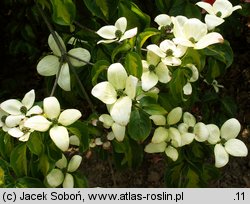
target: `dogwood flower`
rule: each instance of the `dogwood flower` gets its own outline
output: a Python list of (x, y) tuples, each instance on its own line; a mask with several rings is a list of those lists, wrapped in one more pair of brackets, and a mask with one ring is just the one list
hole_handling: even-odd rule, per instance
[(224, 166), (228, 163), (229, 159), (229, 155), (231, 155), (237, 157), (242, 157), (247, 156), (248, 152), (248, 150), (246, 146), (241, 140), (237, 139), (236, 138), (240, 131), (241, 127), (241, 126), (238, 120), (234, 118), (232, 118), (228, 120), (221, 126), (220, 133), (220, 143), (217, 143), (214, 148), (215, 160), (215, 165), (218, 169)]
[[(56, 162), (56, 168), (52, 169), (46, 177), (46, 181), (50, 187), (57, 187), (62, 184), (62, 187), (65, 188), (73, 188), (74, 186), (74, 179), (71, 173), (75, 172), (79, 167), (82, 161), (82, 157), (79, 155), (75, 155), (71, 158), (69, 162), (67, 160), (65, 156), (63, 155), (62, 154), (62, 158)], [(65, 172), (66, 169), (66, 174)]]
[(169, 15), (163, 14), (159, 14), (161, 15), (156, 16), (154, 20), (158, 25), (158, 30), (164, 29), (165, 30), (167, 31), (165, 32), (171, 32), (173, 27), (171, 17)]
[(97, 44), (102, 43), (111, 43), (117, 41), (121, 42), (122, 41), (126, 39), (134, 37), (137, 33), (137, 27), (130, 29), (126, 31), (127, 27), (127, 19), (124, 17), (120, 17), (115, 23), (115, 25), (108, 25), (101, 28), (96, 32), (97, 34), (107, 40), (101, 40), (97, 42)]
[(112, 118), (117, 125), (126, 126), (129, 121), (131, 112), (132, 102), (136, 95), (136, 90), (138, 79), (132, 75), (128, 76), (126, 71), (122, 64), (118, 63), (113, 63), (115, 64), (110, 65), (108, 69), (107, 74), (108, 81), (101, 82), (94, 86), (91, 92), (93, 96), (94, 96), (109, 106), (109, 111)]
[(148, 153), (158, 153), (163, 152), (174, 161), (176, 161), (178, 157), (178, 152), (176, 148), (180, 147), (181, 145), (181, 138), (180, 133), (177, 128), (171, 127), (170, 126), (170, 125), (174, 125), (179, 122), (182, 116), (182, 110), (180, 107), (176, 107), (168, 113), (167, 118), (166, 120), (165, 116), (159, 115), (153, 115), (149, 117), (151, 118), (156, 125), (160, 125), (160, 127), (156, 128), (150, 143), (146, 145), (144, 151)]
[(219, 91), (219, 88), (224, 88), (224, 86), (219, 84), (218, 85), (218, 81), (214, 79), (211, 84), (206, 81), (208, 80), (204, 80), (204, 82), (210, 85), (212, 85), (216, 93), (220, 92)]
[(142, 60), (143, 69), (143, 73), (141, 77), (142, 85), (142, 89), (145, 91), (147, 91), (154, 87), (158, 82), (159, 81), (163, 83), (168, 83), (171, 79), (170, 73), (168, 68), (162, 61), (161, 63), (161, 58), (156, 54), (150, 50), (147, 53), (147, 60)]
[(165, 40), (160, 43), (159, 48), (157, 45), (153, 44), (147, 46), (147, 49), (153, 52), (160, 57), (163, 63), (169, 66), (179, 66), (181, 63), (180, 57), (182, 57), (185, 53), (187, 49), (188, 48), (181, 45), (175, 45), (175, 43), (173, 41), (169, 40)]
[(195, 4), (197, 5), (209, 13), (207, 15), (206, 13), (205, 20), (206, 23), (209, 31), (213, 29), (217, 26), (221, 24), (226, 20), (223, 19), (231, 15), (233, 12), (233, 11), (243, 8), (239, 5), (235, 6), (232, 5), (230, 1), (226, 0), (217, 0), (211, 5), (210, 3), (204, 2), (199, 2)]
[(196, 123), (196, 119), (195, 118), (191, 113), (187, 112), (186, 111), (183, 115), (183, 123), (182, 123), (178, 125), (178, 129), (181, 135), (182, 145), (183, 146), (191, 143), (193, 140), (194, 139), (199, 142), (203, 142), (207, 140), (209, 136), (209, 131), (207, 127), (204, 123), (200, 122)]
[[(61, 51), (59, 48), (55, 40), (52, 35), (53, 34), (49, 34), (48, 42), (49, 46), (53, 53), (53, 55), (48, 55), (42, 58), (39, 62), (37, 66), (37, 70), (40, 75), (45, 76), (49, 76), (58, 75), (58, 84), (62, 89), (66, 91), (70, 91), (71, 90), (70, 79), (70, 74), (69, 67), (68, 63), (64, 61), (64, 55), (63, 57)], [(74, 56), (74, 59), (73, 57), (69, 57), (70, 62), (71, 62), (74, 67), (80, 67), (86, 65), (86, 62), (89, 62), (91, 57), (89, 51), (83, 48), (74, 48), (70, 50), (69, 49), (68, 53), (70, 56)], [(63, 49), (66, 51), (66, 47), (61, 37), (56, 33), (57, 36), (61, 44)], [(60, 73), (58, 73), (59, 71), (60, 69)], [(61, 65), (61, 70), (60, 68)]]
[(72, 124), (78, 120), (81, 116), (81, 112), (79, 110), (75, 109), (67, 109), (61, 112), (60, 105), (59, 101), (54, 97), (48, 97), (43, 100), (44, 117), (43, 115), (32, 116), (34, 117), (32, 117), (27, 119), (24, 123), (24, 127), (29, 128), (36, 131), (45, 132), (49, 130), (50, 137), (57, 147), (63, 151), (67, 150), (69, 146), (69, 135), (68, 131), (65, 126), (71, 125)]
[(187, 95), (191, 95), (192, 91), (192, 86), (190, 82), (194, 82), (198, 80), (199, 76), (199, 72), (197, 68), (196, 69), (195, 65), (191, 64), (187, 64), (186, 66), (185, 64), (185, 67), (190, 69), (192, 73), (191, 77), (188, 80), (187, 78), (187, 83), (184, 85), (183, 90), (184, 94)]
[(27, 118), (23, 119), (20, 123), (19, 126), (10, 128), (8, 131), (8, 134), (11, 135), (11, 136), (19, 139), (19, 141), (25, 142), (29, 140), (30, 134), (35, 130), (29, 129), (31, 128), (24, 127), (24, 123)]
[(44, 111), (37, 105), (33, 106), (35, 99), (35, 94), (34, 90), (32, 90), (25, 94), (24, 98), (20, 101), (16, 99), (10, 99), (6, 101), (1, 104), (1, 109), (3, 109), (9, 115), (4, 118), (5, 127), (7, 127), (7, 130), (8, 134), (16, 138), (19, 138), (20, 141), (27, 141), (32, 130), (23, 126), (25, 120), (32, 115), (35, 115), (40, 114)]
[(222, 43), (224, 39), (223, 39), (222, 35), (216, 32), (212, 32), (208, 33), (207, 25), (199, 20), (200, 19), (192, 18), (188, 19), (186, 18), (176, 17), (172, 17), (172, 21), (174, 25), (173, 32), (174, 36), (173, 41), (175, 44), (180, 45), (187, 47), (192, 47), (195, 49), (201, 49), (205, 48), (210, 45), (218, 43)]
[(111, 116), (107, 114), (103, 114), (99, 117), (99, 121), (101, 121), (102, 122), (104, 127), (108, 129), (111, 127), (112, 131), (107, 135), (107, 139), (109, 140), (113, 140), (113, 138), (114, 138), (118, 139), (116, 140), (122, 142), (125, 136), (126, 126), (121, 125), (115, 122)]

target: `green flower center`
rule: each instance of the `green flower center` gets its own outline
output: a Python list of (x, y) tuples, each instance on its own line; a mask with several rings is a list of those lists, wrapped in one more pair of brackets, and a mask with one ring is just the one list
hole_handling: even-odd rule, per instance
[(115, 35), (119, 40), (121, 38), (123, 34), (121, 30), (116, 30)]
[(29, 132), (31, 130), (29, 128), (25, 127), (23, 127), (21, 131), (25, 134)]
[(7, 116), (5, 115), (1, 117), (1, 121), (4, 123), (5, 123)]
[(172, 56), (173, 54), (173, 50), (169, 49), (166, 51), (166, 55), (168, 56)]
[(123, 89), (118, 89), (117, 92), (118, 97), (120, 97), (124, 96), (124, 92)]
[(187, 133), (193, 133), (194, 129), (194, 127), (189, 126), (187, 131), (189, 132)]
[(196, 42), (194, 38), (192, 37), (188, 39), (190, 40), (188, 41), (192, 41), (190, 42), (195, 43)]
[(168, 33), (170, 33), (173, 28), (173, 24), (171, 23), (170, 25), (166, 25), (161, 27), (161, 31)]
[(223, 138), (222, 137), (220, 142), (223, 146), (227, 141), (227, 140)]
[(216, 13), (217, 18), (218, 17), (221, 17), (222, 15), (222, 11), (221, 13), (220, 11)]
[(23, 106), (20, 108), (20, 112), (25, 115), (27, 113), (28, 109), (24, 106)]
[(57, 125), (58, 123), (58, 119), (57, 118), (53, 118), (51, 121), (53, 125)]
[(149, 70), (150, 71), (154, 71), (156, 67), (157, 66), (151, 64), (151, 66), (150, 64), (148, 68)]

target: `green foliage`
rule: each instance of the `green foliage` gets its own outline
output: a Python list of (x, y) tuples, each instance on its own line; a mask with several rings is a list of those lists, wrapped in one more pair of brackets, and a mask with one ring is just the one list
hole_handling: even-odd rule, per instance
[(147, 114), (143, 111), (139, 109), (134, 109), (133, 111), (132, 109), (130, 121), (128, 125), (128, 132), (131, 138), (139, 142), (141, 142), (145, 140), (149, 135), (151, 131), (151, 122)]
[(72, 0), (51, 0), (52, 7), (53, 11), (52, 17), (54, 22), (55, 22), (60, 25), (64, 25), (63, 26), (72, 24), (72, 23), (74, 19), (76, 14), (76, 10), (75, 5)]

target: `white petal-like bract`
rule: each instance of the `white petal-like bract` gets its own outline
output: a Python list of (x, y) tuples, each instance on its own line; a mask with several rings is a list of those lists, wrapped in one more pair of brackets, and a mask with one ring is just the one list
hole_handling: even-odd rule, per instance
[(117, 98), (117, 94), (115, 89), (111, 83), (107, 81), (106, 81), (98, 83), (94, 86), (91, 92), (91, 94), (103, 102), (103, 103), (108, 104), (112, 104), (116, 102)]
[(62, 112), (61, 113), (58, 119), (58, 122), (64, 126), (67, 126), (72, 124), (78, 120), (82, 115), (80, 111), (76, 109), (67, 109)]
[(69, 146), (69, 136), (68, 132), (66, 128), (62, 126), (55, 126), (51, 128), (49, 132), (50, 136), (52, 140), (58, 148), (62, 150), (63, 151), (64, 151), (68, 150)]
[(47, 118), (52, 119), (58, 118), (60, 114), (61, 110), (60, 108), (60, 104), (58, 100), (56, 99), (58, 98), (56, 98), (52, 96), (53, 97), (48, 97), (43, 100), (43, 104), (44, 112), (45, 113)]
[(113, 120), (117, 123), (121, 125), (126, 126), (128, 123), (130, 119), (131, 110), (132, 104), (132, 100), (127, 96), (126, 96), (118, 99), (112, 106), (110, 110), (110, 114)]
[(216, 144), (214, 148), (215, 162), (215, 166), (218, 168), (220, 168), (224, 166), (228, 163), (229, 160), (229, 156), (224, 147), (220, 144)]
[(78, 155), (74, 155), (69, 162), (68, 165), (67, 171), (69, 172), (73, 172), (77, 170), (79, 167), (82, 161), (82, 156)]
[(246, 146), (241, 140), (237, 139), (229, 139), (225, 144), (225, 150), (231, 155), (237, 157), (243, 157), (247, 156), (248, 152), (248, 150)]
[(221, 134), (221, 138), (223, 138), (227, 140), (236, 138), (238, 135), (241, 129), (241, 126), (238, 120), (234, 118), (232, 118), (228, 120), (222, 125), (220, 130)]
[(53, 122), (48, 121), (44, 116), (38, 115), (27, 119), (24, 123), (24, 127), (26, 127), (37, 131), (44, 132), (48, 130), (52, 123)]

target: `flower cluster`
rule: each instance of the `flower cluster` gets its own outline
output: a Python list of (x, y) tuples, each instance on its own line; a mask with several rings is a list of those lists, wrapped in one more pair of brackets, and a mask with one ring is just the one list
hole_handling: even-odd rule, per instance
[(215, 161), (215, 166), (219, 168), (224, 166), (228, 163), (229, 159), (229, 154), (233, 156), (240, 157), (247, 156), (248, 150), (246, 146), (243, 142), (238, 139), (234, 139), (238, 136), (241, 126), (237, 119), (233, 118), (228, 120), (224, 123), (220, 129), (216, 125), (212, 124), (205, 124), (201, 122), (197, 122), (195, 118), (191, 113), (187, 112), (182, 113), (182, 108), (177, 107), (168, 113), (167, 118), (162, 115), (154, 115), (150, 117), (153, 121), (155, 125), (160, 126), (155, 129), (152, 139), (150, 143), (145, 146), (145, 151), (149, 153), (154, 153), (165, 152), (166, 155), (174, 161), (177, 160), (179, 155), (178, 150), (180, 147), (191, 144), (195, 140), (198, 142), (205, 142), (212, 145), (215, 145), (214, 149)]
[[(154, 97), (158, 98), (159, 88), (162, 84), (166, 84), (175, 79), (172, 72), (178, 69), (185, 69), (188, 73), (183, 75), (185, 83), (182, 88), (183, 94), (187, 96), (191, 95), (193, 91), (192, 84), (198, 80), (200, 76), (200, 71), (197, 64), (187, 58), (183, 60), (189, 50), (198, 52), (203, 49), (215, 44), (224, 42), (223, 36), (220, 33), (213, 31), (214, 28), (224, 22), (224, 18), (228, 17), (234, 11), (241, 8), (240, 6), (233, 6), (228, 0), (216, 0), (212, 5), (205, 2), (198, 2), (197, 5), (208, 12), (205, 18), (205, 23), (198, 19), (194, 18), (188, 18), (184, 16), (169, 16), (165, 14), (158, 15), (154, 20), (158, 25), (158, 29), (161, 34), (161, 42), (154, 44), (148, 44), (146, 47), (146, 56), (141, 55), (142, 74), (134, 76), (129, 70), (124, 67), (121, 60), (117, 63), (111, 64), (107, 69), (107, 80), (94, 85), (91, 94), (106, 104), (107, 108), (109, 114), (102, 114), (99, 118), (105, 129), (111, 129), (105, 140), (109, 142), (115, 138), (117, 141), (122, 142), (127, 134), (126, 127), (131, 121), (131, 113), (133, 109), (142, 108), (141, 103), (144, 97), (150, 96), (150, 92), (155, 92)], [(197, 122), (194, 116), (188, 112), (183, 113), (181, 107), (177, 107), (168, 113), (167, 117), (163, 114), (153, 114), (154, 111), (147, 112), (149, 117), (157, 127), (154, 132), (150, 143), (145, 147), (145, 151), (149, 153), (163, 152), (175, 162), (178, 158), (178, 148), (190, 144), (195, 140), (198, 142), (205, 142), (215, 146), (214, 150), (216, 167), (223, 167), (228, 161), (228, 155), (239, 156), (247, 156), (247, 149), (243, 142), (235, 138), (239, 133), (240, 128), (239, 123), (236, 119), (230, 119), (223, 124), (220, 131), (216, 125), (212, 124), (207, 125), (201, 122)], [(115, 26), (108, 25), (98, 30), (97, 34), (105, 39), (97, 43), (112, 43), (116, 41), (120, 42), (136, 36), (136, 28), (126, 31), (127, 21), (123, 16), (116, 21)], [(102, 138), (97, 138), (92, 141), (92, 146), (103, 145)], [(214, 78), (212, 84), (216, 92), (222, 87)], [(231, 133), (230, 125), (233, 127), (237, 126), (236, 130)]]
[(0, 124), (3, 130), (13, 137), (17, 138), (21, 141), (28, 141), (30, 134), (34, 131), (44, 132), (49, 131), (50, 136), (53, 141), (57, 147), (63, 151), (66, 151), (69, 147), (69, 134), (67, 129), (65, 126), (71, 125), (81, 117), (81, 112), (75, 109), (67, 109), (61, 112), (60, 104), (58, 100), (54, 97), (48, 97), (43, 100), (43, 107), (37, 106), (39, 105), (34, 105), (35, 99), (35, 94), (34, 89), (25, 94), (24, 98), (20, 101), (16, 99), (10, 99), (5, 101), (0, 104), (0, 110), (1, 122)]

